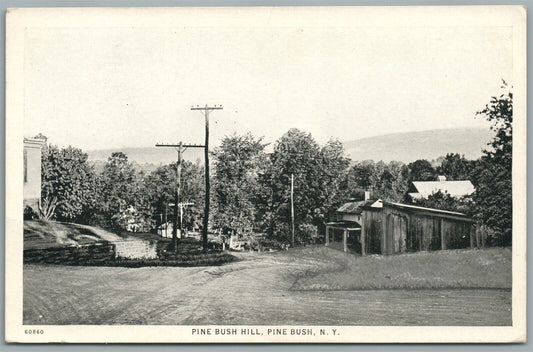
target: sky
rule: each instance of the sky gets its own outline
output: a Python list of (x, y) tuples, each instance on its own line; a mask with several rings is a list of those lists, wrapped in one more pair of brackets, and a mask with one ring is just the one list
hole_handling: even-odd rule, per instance
[(502, 78), (512, 83), (512, 35), (509, 27), (308, 27), (231, 27), (215, 29), (208, 27), (135, 28), (28, 28), (25, 36), (24, 69), (24, 133), (27, 137), (43, 132), (51, 143), (63, 146), (71, 145), (87, 150), (129, 147), (148, 147), (160, 142), (204, 143), (204, 120), (200, 112), (190, 110), (191, 105), (222, 104), (224, 109), (211, 114), (211, 145), (217, 145), (223, 136), (248, 132), (269, 142), (274, 142), (293, 126), (310, 132), (320, 144), (333, 137), (345, 141), (391, 133), (448, 128), (488, 128), (487, 122), (474, 116), (495, 95), (499, 95)]

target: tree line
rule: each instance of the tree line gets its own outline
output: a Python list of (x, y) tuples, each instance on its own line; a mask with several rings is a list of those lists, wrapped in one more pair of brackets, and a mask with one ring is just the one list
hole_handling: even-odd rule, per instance
[[(370, 191), (372, 198), (410, 203), (442, 209), (462, 211), (473, 217), (490, 231), (490, 238), (493, 245), (510, 245), (512, 236), (512, 94), (504, 82), (505, 93), (492, 99), (478, 114), (491, 122), (496, 135), (478, 160), (468, 160), (462, 155), (449, 153), (436, 163), (426, 160), (417, 160), (407, 164), (400, 162), (351, 161), (345, 154), (342, 143), (334, 138), (321, 146), (309, 133), (293, 127), (273, 144), (271, 153), (266, 151), (269, 144), (251, 134), (226, 136), (213, 151), (213, 169), (211, 197), (213, 204), (209, 222), (212, 229), (221, 233), (243, 235), (258, 231), (280, 241), (288, 241), (290, 233), (290, 207), (291, 175), (294, 180), (294, 211), (298, 242), (305, 242), (313, 232), (322, 231), (330, 215), (341, 204), (351, 199), (360, 199), (365, 191)], [(83, 150), (73, 147), (61, 148), (47, 143), (42, 152), (42, 188), (41, 217), (63, 221), (91, 224), (112, 228), (126, 228), (128, 224), (134, 224), (142, 231), (150, 231), (173, 215), (168, 206), (173, 200), (176, 177), (176, 163), (161, 166), (149, 173), (138, 170), (122, 152), (112, 153), (101, 171), (96, 171)], [(205, 190), (203, 166), (198, 162), (183, 161), (181, 201), (193, 203), (184, 214), (184, 228), (201, 228)], [(412, 200), (406, 194), (411, 181), (435, 180), (437, 175), (444, 175), (449, 180), (471, 180), (476, 190), (472, 196), (460, 200), (439, 192), (423, 200)]]

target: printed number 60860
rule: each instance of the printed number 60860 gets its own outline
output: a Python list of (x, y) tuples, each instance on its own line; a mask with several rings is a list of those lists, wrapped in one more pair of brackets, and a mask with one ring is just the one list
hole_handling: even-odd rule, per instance
[(44, 334), (44, 330), (34, 329), (27, 329), (23, 332), (26, 334)]

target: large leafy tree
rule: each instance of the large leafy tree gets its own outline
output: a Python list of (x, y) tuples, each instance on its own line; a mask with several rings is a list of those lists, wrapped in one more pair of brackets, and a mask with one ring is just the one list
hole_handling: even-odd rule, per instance
[[(151, 215), (152, 219), (158, 223), (166, 219), (171, 222), (173, 215), (173, 210), (167, 205), (174, 202), (174, 190), (176, 185), (177, 177), (176, 171), (177, 163), (172, 163), (158, 168), (144, 177), (140, 189), (141, 196), (152, 210)], [(180, 201), (186, 203), (194, 203), (184, 209), (183, 218), (183, 227), (191, 229), (200, 226), (203, 214), (203, 209), (205, 189), (203, 167), (198, 163), (193, 163), (189, 161), (183, 161), (182, 164)]]
[(294, 180), (294, 208), (296, 229), (300, 224), (312, 222), (315, 211), (319, 206), (317, 200), (319, 180), (320, 156), (320, 147), (309, 133), (293, 128), (283, 135), (277, 142), (271, 155), (271, 168), (269, 174), (270, 187), (272, 191), (272, 213), (270, 231), (277, 237), (288, 240), (290, 236), (291, 212), (290, 196), (291, 188), (291, 176)]
[(437, 169), (437, 174), (446, 176), (447, 180), (469, 180), (471, 172), (474, 165), (472, 161), (466, 159), (464, 156), (457, 153), (448, 153), (444, 158), (441, 163), (441, 164)]
[(273, 152), (270, 156), (270, 163), (269, 168), (262, 179), (270, 190), (270, 198), (266, 203), (270, 206), (265, 215), (269, 232), (279, 238), (288, 240), (290, 232), (290, 218), (291, 210), (290, 203), (291, 175), (294, 179), (294, 200), (295, 226), (298, 230), (302, 225), (310, 224), (321, 227), (324, 223), (328, 205), (333, 204), (340, 195), (341, 182), (342, 176), (346, 171), (349, 161), (345, 156), (340, 142), (332, 140), (321, 148), (309, 133), (293, 128), (286, 133), (276, 142)]
[(44, 217), (61, 221), (88, 223), (99, 200), (99, 180), (93, 168), (87, 161), (88, 157), (82, 150), (74, 147), (60, 148), (54, 145), (46, 144), (43, 149), (41, 156), (41, 173), (42, 177), (41, 192), (41, 212)]
[(336, 139), (331, 139), (320, 149), (320, 168), (322, 173), (320, 177), (322, 180), (322, 192), (318, 194), (321, 207), (318, 210), (317, 217), (323, 220), (329, 209), (335, 204), (346, 199), (346, 191), (343, 187), (343, 182), (348, 172), (348, 168), (350, 164), (350, 159), (344, 155), (344, 148), (341, 142)]
[(408, 188), (409, 180), (409, 171), (407, 166), (400, 162), (392, 161), (389, 163), (384, 165), (383, 170), (375, 187), (375, 197), (392, 201), (399, 201), (403, 199)]
[(102, 197), (101, 208), (102, 213), (109, 219), (124, 211), (135, 203), (137, 177), (135, 170), (132, 164), (128, 161), (128, 157), (123, 152), (113, 152), (106, 163), (101, 174), (102, 185), (101, 192)]
[(419, 159), (407, 165), (410, 171), (410, 181), (426, 181), (435, 180), (436, 174), (435, 170), (429, 161), (424, 159)]
[(489, 103), (477, 115), (485, 117), (492, 124), (491, 128), (495, 133), (495, 137), (489, 144), (483, 155), (478, 162), (472, 174), (472, 180), (476, 188), (473, 198), (478, 210), (477, 217), (481, 221), (496, 231), (496, 235), (492, 240), (495, 245), (510, 245), (512, 241), (512, 132), (513, 110), (513, 94), (505, 82), (501, 88), (505, 91), (498, 97), (492, 97)]
[(214, 150), (215, 164), (214, 193), (215, 205), (213, 215), (214, 224), (225, 233), (238, 234), (244, 234), (253, 231), (258, 219), (258, 209), (257, 204), (261, 191), (261, 184), (257, 181), (268, 156), (263, 152), (266, 145), (262, 143), (262, 138), (256, 139), (250, 134), (240, 136), (238, 135), (226, 136), (219, 147)]
[(356, 198), (362, 198), (364, 191), (370, 191), (372, 198), (379, 198), (392, 201), (400, 201), (404, 196), (408, 186), (409, 178), (409, 170), (406, 165), (400, 162), (392, 161), (390, 163), (367, 161), (363, 161), (355, 164), (351, 167), (343, 183), (343, 188), (351, 191), (350, 196)]

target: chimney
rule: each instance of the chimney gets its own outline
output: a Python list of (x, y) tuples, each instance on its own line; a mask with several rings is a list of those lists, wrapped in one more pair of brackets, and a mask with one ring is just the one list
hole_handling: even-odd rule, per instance
[(370, 199), (370, 193), (369, 191), (365, 191), (364, 194), (364, 201), (366, 201)]
[(442, 175), (438, 175), (440, 176), (437, 176), (437, 181), (441, 182), (445, 182), (446, 180), (446, 176)]

